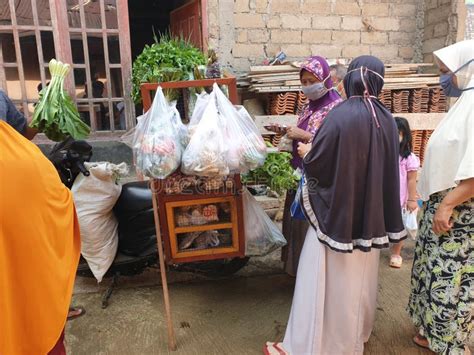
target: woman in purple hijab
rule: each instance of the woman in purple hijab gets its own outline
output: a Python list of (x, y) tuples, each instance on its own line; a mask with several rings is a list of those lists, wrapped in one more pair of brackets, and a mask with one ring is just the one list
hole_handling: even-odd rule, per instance
[(344, 86), (348, 99), (331, 111), (313, 139), (312, 148), (304, 157), (305, 181), (300, 200), (310, 224), (301, 256), (292, 307), (283, 343), (266, 343), (266, 354), (317, 354), (324, 355), (341, 354), (364, 355), (364, 344), (368, 342), (373, 328), (377, 303), (379, 257), (381, 248), (388, 248), (389, 242), (396, 243), (406, 238), (399, 200), (399, 140), (397, 127), (392, 115), (377, 98), (383, 88), (385, 67), (380, 60), (372, 56), (362, 56), (353, 60), (344, 79)]
[[(342, 101), (339, 95), (333, 88), (330, 72), (330, 68), (327, 62), (323, 57), (317, 56), (313, 56), (304, 62), (301, 68), (300, 77), (303, 93), (308, 97), (309, 102), (299, 116), (298, 122), (296, 126), (287, 128), (287, 137), (293, 140), (293, 153), (292, 166), (296, 169), (302, 169), (303, 161), (299, 154), (304, 155), (311, 146), (312, 139), (330, 110)], [(289, 211), (295, 197), (295, 191), (288, 191), (285, 203), (283, 226), (283, 232), (288, 243), (282, 253), (282, 259), (285, 263), (285, 271), (292, 276), (296, 276), (296, 273), (300, 255), (308, 227), (308, 222), (304, 220), (293, 219)]]

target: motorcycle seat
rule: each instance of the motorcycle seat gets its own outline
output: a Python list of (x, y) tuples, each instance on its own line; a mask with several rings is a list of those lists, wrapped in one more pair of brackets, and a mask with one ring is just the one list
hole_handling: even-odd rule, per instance
[(129, 215), (153, 208), (152, 199), (152, 194), (151, 190), (147, 181), (139, 181), (137, 182), (133, 182), (127, 183), (122, 186), (122, 191), (120, 196), (114, 208), (115, 212), (120, 215)]

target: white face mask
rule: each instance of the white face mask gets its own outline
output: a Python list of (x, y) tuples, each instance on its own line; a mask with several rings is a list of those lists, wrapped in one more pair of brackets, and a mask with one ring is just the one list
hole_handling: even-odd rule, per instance
[(308, 86), (304, 86), (303, 85), (302, 90), (304, 94), (309, 100), (314, 101), (319, 99), (325, 95), (330, 89), (326, 88), (325, 83), (325, 82), (329, 77), (329, 76), (322, 82), (316, 83)]

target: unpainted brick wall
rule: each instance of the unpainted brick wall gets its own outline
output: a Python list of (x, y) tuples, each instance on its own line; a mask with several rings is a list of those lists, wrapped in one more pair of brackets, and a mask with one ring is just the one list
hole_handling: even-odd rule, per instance
[[(424, 62), (431, 62), (433, 59), (433, 51), (437, 50), (453, 43), (463, 38), (458, 38), (459, 20), (460, 20), (458, 15), (461, 11), (461, 7), (465, 7), (464, 0), (425, 0), (424, 29), (423, 44), (422, 48), (423, 58)], [(463, 37), (464, 33), (461, 34)]]
[[(351, 58), (364, 54), (371, 54), (379, 57), (386, 62), (408, 62), (413, 60), (417, 45), (421, 47), (421, 39), (417, 39), (420, 30), (416, 17), (420, 10), (419, 4), (426, 0), (240, 0), (208, 0), (209, 34), (209, 45), (219, 51), (224, 65), (228, 65), (237, 72), (246, 71), (251, 64), (260, 64), (265, 57), (271, 57), (281, 50), (285, 52), (290, 59), (298, 59), (317, 54), (332, 58)], [(364, 23), (369, 24), (370, 30)]]

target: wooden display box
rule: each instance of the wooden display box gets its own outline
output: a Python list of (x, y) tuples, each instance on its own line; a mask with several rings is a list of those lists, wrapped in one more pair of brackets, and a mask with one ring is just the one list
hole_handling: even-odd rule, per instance
[[(157, 192), (160, 225), (163, 239), (167, 263), (171, 264), (239, 257), (245, 257), (245, 238), (243, 217), (242, 188), (239, 175), (235, 175), (232, 179), (234, 183), (232, 188), (224, 188), (214, 191), (202, 191), (198, 193), (184, 193), (168, 194), (165, 189), (166, 180), (153, 180), (153, 186)], [(218, 245), (211, 246), (206, 243), (206, 238), (219, 241)], [(199, 247), (199, 235), (206, 246), (202, 248)], [(193, 237), (197, 237), (190, 246), (186, 246), (188, 241)], [(192, 211), (199, 211), (197, 219), (192, 217)], [(199, 213), (207, 210), (215, 213)]]

